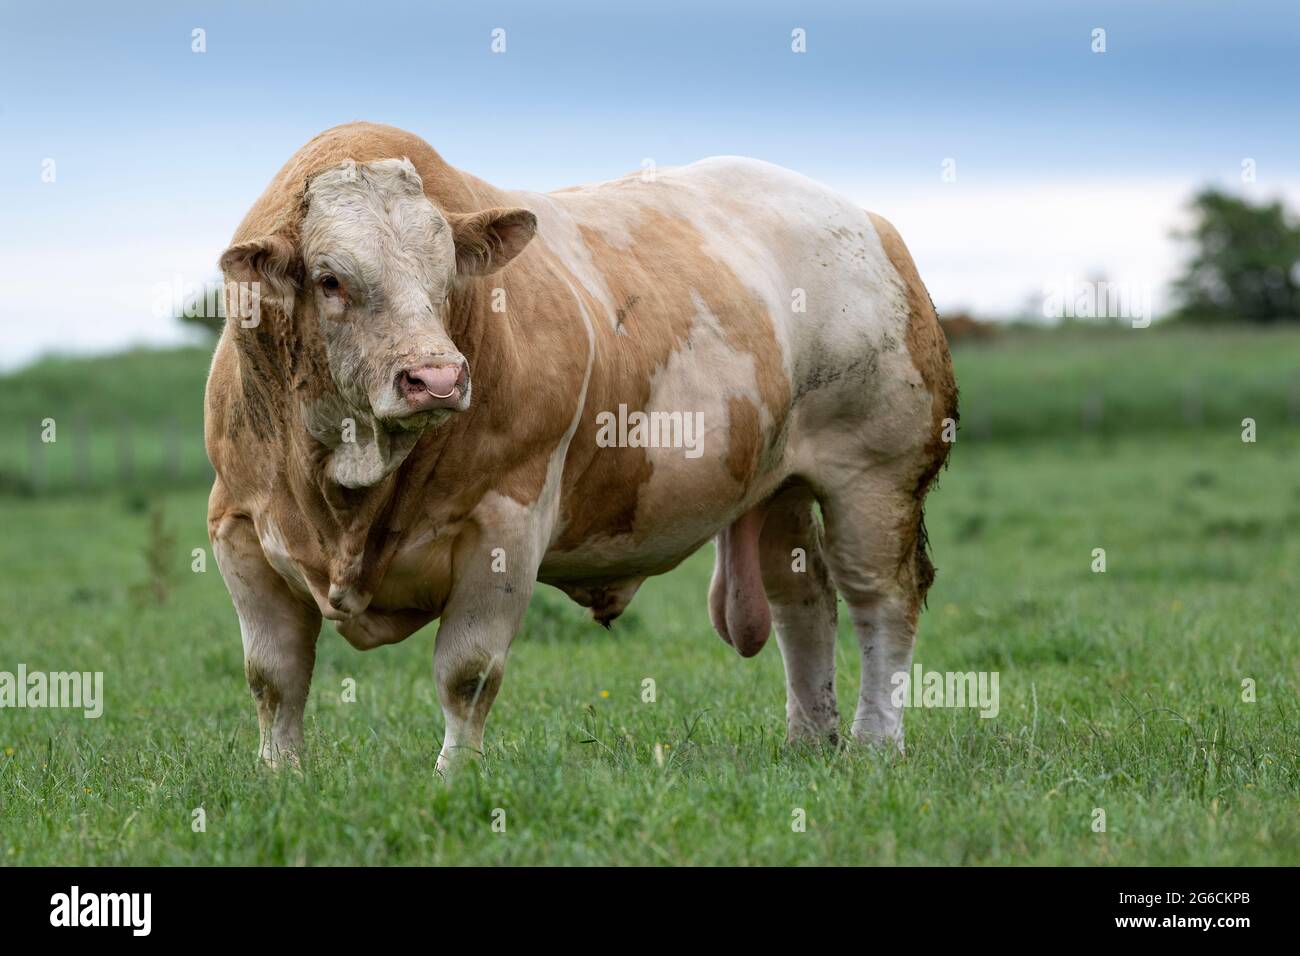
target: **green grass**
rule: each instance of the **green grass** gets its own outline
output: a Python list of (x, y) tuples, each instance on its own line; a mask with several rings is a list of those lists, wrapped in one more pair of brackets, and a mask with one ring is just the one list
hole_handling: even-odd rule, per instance
[(973, 344), (954, 350), (954, 363), (961, 392), (962, 424), (967, 440), (1037, 440), (1076, 434), (1114, 435), (1148, 433), (1193, 432), (1202, 428), (1239, 429), (1242, 418), (1254, 417), (1260, 430), (1300, 426), (1300, 335), (1296, 329), (1265, 330), (1173, 327), (1132, 328), (1116, 327), (1012, 332), (987, 344)]
[[(135, 496), (0, 498), (0, 670), (104, 670), (107, 707), (98, 721), (64, 710), (0, 710), (0, 860), (12, 864), (464, 863), (1219, 864), (1300, 863), (1300, 632), (1300, 430), (1271, 427), (1251, 446), (1230, 427), (1096, 440), (960, 443), (929, 509), (938, 578), (922, 621), (917, 658), (928, 670), (997, 670), (1001, 713), (991, 721), (951, 708), (909, 711), (907, 757), (785, 748), (782, 666), (775, 646), (744, 662), (710, 632), (706, 607), (709, 549), (669, 576), (650, 581), (610, 634), (556, 592), (541, 588), (514, 649), (481, 766), (444, 785), (432, 772), (442, 724), (430, 673), (433, 626), (397, 646), (360, 655), (329, 629), (324, 632), (306, 724), (311, 755), (303, 774), (273, 774), (255, 765), (256, 719), (243, 679), (237, 623), (214, 565), (192, 574), (189, 549), (206, 546), (202, 489), (177, 490), (157, 499), (174, 531), (175, 580), (165, 605), (143, 598), (149, 521)], [(838, 687), (844, 721), (853, 713), (857, 646), (841, 620)], [(1095, 547), (1107, 549), (1107, 573), (1089, 572)], [(642, 703), (641, 681), (655, 679), (658, 702)], [(191, 832), (191, 811), (205, 809), (207, 832)], [(340, 700), (347, 677), (357, 680), (357, 703)], [(1242, 679), (1256, 681), (1257, 702), (1242, 702)], [(791, 831), (794, 809), (807, 812), (807, 832)], [(1107, 832), (1092, 831), (1093, 809), (1105, 809)], [(506, 832), (493, 832), (493, 809), (505, 810)]]
[[(0, 670), (103, 670), (106, 712), (94, 721), (67, 710), (0, 710), (0, 863), (974, 863), (1291, 864), (1300, 863), (1300, 627), (1300, 333), (1115, 329), (1015, 335), (955, 352), (963, 409), (962, 436), (928, 513), (939, 577), (922, 620), (917, 659), (929, 671), (997, 671), (1002, 695), (995, 720), (952, 709), (909, 711), (907, 757), (785, 748), (782, 666), (775, 646), (744, 662), (711, 633), (706, 607), (709, 549), (669, 576), (650, 581), (609, 634), (555, 591), (540, 588), (514, 650), (481, 766), (445, 785), (432, 774), (443, 723), (431, 679), (432, 626), (401, 645), (362, 655), (325, 630), (307, 720), (310, 758), (303, 774), (271, 774), (255, 764), (256, 718), (243, 678), (237, 622), (215, 567), (191, 573), (191, 548), (207, 548), (200, 401), (209, 355), (203, 348), (42, 363), (0, 381)], [(844, 724), (852, 714), (858, 666), (855, 640), (841, 621), (839, 693)], [(172, 569), (164, 604), (151, 595), (150, 559)], [(58, 443), (36, 442), (44, 417), (58, 421)], [(1241, 418), (1257, 419), (1259, 442), (1240, 442)], [(150, 535), (155, 504), (173, 537)], [(1107, 573), (1089, 571), (1096, 547), (1107, 549)], [(641, 702), (644, 678), (657, 682), (657, 702)], [(356, 679), (357, 702), (341, 700), (344, 679)], [(791, 831), (795, 808), (807, 812), (807, 832)], [(208, 829), (192, 832), (192, 810), (202, 807)], [(1255, 681), (1257, 702), (1242, 701), (1243, 679)], [(1106, 833), (1092, 831), (1094, 809), (1106, 811)], [(506, 832), (492, 830), (494, 809), (505, 810)]]

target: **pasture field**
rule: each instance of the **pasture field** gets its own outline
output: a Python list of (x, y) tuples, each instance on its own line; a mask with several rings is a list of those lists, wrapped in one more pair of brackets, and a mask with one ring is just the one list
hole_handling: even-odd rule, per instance
[[(1204, 428), (1232, 428), (1246, 414), (1265, 424), (1300, 426), (1300, 334), (1292, 330), (1132, 329), (1118, 328), (1010, 332), (991, 343), (962, 346), (954, 352), (966, 442), (1039, 441), (1077, 433), (1111, 435), (1179, 432)], [(202, 397), (212, 349), (196, 347), (164, 351), (137, 350), (108, 358), (51, 358), (0, 379), (0, 495), (63, 494), (127, 487), (141, 490), (211, 482), (203, 446)], [(40, 424), (48, 417), (57, 421), (57, 443), (42, 444)]]
[[(991, 415), (991, 434), (960, 439), (927, 513), (938, 576), (921, 623), (916, 659), (926, 670), (998, 673), (999, 714), (985, 720), (969, 709), (910, 709), (905, 756), (784, 746), (784, 679), (776, 642), (745, 662), (711, 632), (706, 605), (711, 548), (646, 586), (608, 634), (558, 592), (539, 586), (490, 719), (483, 763), (445, 784), (432, 771), (443, 728), (430, 671), (435, 624), (397, 646), (360, 654), (326, 626), (307, 713), (309, 758), (302, 773), (273, 774), (256, 765), (256, 717), (243, 677), (238, 626), (214, 563), (191, 572), (191, 549), (207, 547), (202, 486), (0, 494), (0, 671), (104, 671), (105, 708), (97, 720), (71, 710), (0, 710), (0, 862), (8, 864), (819, 864), (1300, 864), (1300, 433), (1288, 406), (1300, 336), (1180, 338), (1183, 357), (1133, 351), (1136, 338), (1071, 346), (1044, 340), (958, 351), (965, 423)], [(858, 647), (841, 613), (838, 689), (844, 728), (853, 715)], [(1098, 376), (1118, 391), (1100, 415), (1072, 404)], [(1183, 402), (1190, 376), (1206, 385), (1196, 411)], [(1258, 442), (1241, 442), (1243, 416), (1258, 418)], [(1106, 573), (1092, 572), (1093, 549), (1106, 549)], [(655, 681), (656, 701), (642, 701), (644, 679)], [(196, 808), (206, 815), (206, 832), (191, 829)], [(346, 679), (355, 679), (356, 702), (343, 700)]]

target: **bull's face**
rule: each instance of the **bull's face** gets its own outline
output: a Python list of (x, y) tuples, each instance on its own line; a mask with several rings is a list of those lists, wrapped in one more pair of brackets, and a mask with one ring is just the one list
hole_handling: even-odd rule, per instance
[(302, 218), (296, 230), (236, 245), (225, 252), (220, 263), (230, 280), (260, 282), (262, 301), (278, 302), (301, 329), (317, 329), (342, 410), (372, 424), (377, 443), (387, 434), (415, 432), (471, 405), (472, 368), (448, 330), (449, 302), (464, 277), (495, 272), (522, 250), (536, 230), (535, 215), (523, 209), (492, 209), (470, 214), (445, 213), (426, 196), (420, 176), (409, 159), (390, 159), (360, 164), (349, 161), (314, 174), (304, 189)]
[(408, 160), (388, 160), (359, 166), (350, 162), (315, 175), (306, 191), (306, 209), (301, 226), (301, 249), (307, 292), (315, 309), (335, 385), (349, 407), (368, 411), (384, 427), (419, 428), (437, 413), (465, 410), (470, 402), (471, 379), (467, 361), (446, 330), (446, 306), (456, 275), (454, 242), (449, 222), (424, 194), (420, 178)]

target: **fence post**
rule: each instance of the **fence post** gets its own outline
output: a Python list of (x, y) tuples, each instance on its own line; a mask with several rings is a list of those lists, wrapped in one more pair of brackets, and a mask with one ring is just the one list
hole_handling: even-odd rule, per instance
[(125, 485), (130, 485), (134, 475), (134, 458), (132, 437), (130, 423), (125, 421), (119, 421), (118, 430), (117, 452), (119, 480)]
[(1094, 388), (1085, 393), (1081, 413), (1081, 423), (1084, 431), (1092, 431), (1101, 427), (1104, 415), (1104, 402), (1101, 390)]
[(1185, 424), (1192, 426), (1198, 426), (1204, 423), (1204, 410), (1198, 381), (1192, 379), (1185, 387), (1183, 399), (1183, 416)]
[(48, 466), (47, 451), (48, 445), (43, 441), (40, 429), (29, 431), (29, 476), (32, 489), (38, 492), (43, 489)]
[(84, 490), (92, 486), (92, 478), (91, 429), (85, 418), (81, 417), (77, 421), (73, 437), (73, 455), (74, 481), (76, 485)]
[(181, 453), (179, 424), (175, 416), (168, 418), (165, 442), (165, 466), (168, 479), (174, 483), (179, 479)]

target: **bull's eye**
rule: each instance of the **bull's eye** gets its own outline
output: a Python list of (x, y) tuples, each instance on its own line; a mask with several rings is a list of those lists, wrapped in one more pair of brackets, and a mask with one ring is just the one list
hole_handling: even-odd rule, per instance
[(331, 296), (338, 295), (341, 290), (341, 284), (335, 275), (325, 274), (318, 280), (321, 287), (327, 296)]

